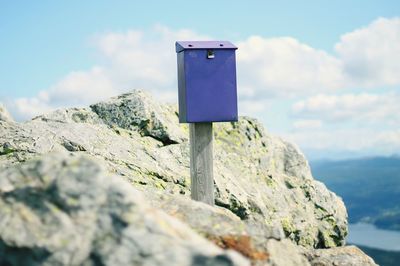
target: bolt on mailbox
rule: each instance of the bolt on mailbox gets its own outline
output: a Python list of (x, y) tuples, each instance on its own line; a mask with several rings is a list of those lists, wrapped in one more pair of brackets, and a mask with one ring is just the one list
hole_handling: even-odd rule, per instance
[(231, 43), (226, 41), (177, 41), (176, 46), (178, 69), (179, 123), (219, 122), (238, 121), (237, 95), (235, 50), (238, 48)]

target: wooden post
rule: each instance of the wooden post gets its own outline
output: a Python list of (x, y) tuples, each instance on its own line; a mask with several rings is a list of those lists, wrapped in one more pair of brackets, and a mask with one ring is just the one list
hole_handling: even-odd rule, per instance
[(213, 141), (212, 122), (206, 122), (204, 123), (190, 123), (190, 162), (191, 184), (191, 198), (198, 201), (204, 202), (210, 205), (214, 206), (214, 189), (213, 166)]

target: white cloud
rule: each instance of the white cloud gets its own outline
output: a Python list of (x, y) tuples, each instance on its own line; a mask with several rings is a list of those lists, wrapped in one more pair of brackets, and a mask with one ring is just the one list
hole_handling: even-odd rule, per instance
[(11, 113), (13, 118), (20, 121), (22, 120), (26, 120), (38, 115), (49, 112), (50, 111), (54, 109), (45, 102), (47, 101), (44, 101), (38, 98), (34, 97), (32, 98), (20, 98), (13, 100), (15, 101), (5, 103), (9, 109)]
[(87, 105), (133, 89), (141, 88), (151, 91), (158, 99), (169, 102), (176, 101), (176, 56), (174, 44), (176, 40), (200, 40), (209, 38), (189, 30), (184, 30), (173, 31), (161, 25), (157, 25), (149, 31), (132, 30), (118, 33), (113, 32), (95, 35), (92, 39), (93, 44), (98, 50), (102, 62), (101, 66), (95, 66), (88, 70), (72, 71), (54, 85), (47, 89), (40, 92), (37, 96), (30, 98), (19, 98), (7, 104), (14, 116), (21, 121), (60, 107)]
[(259, 116), (259, 115), (267, 110), (269, 106), (269, 102), (268, 104), (267, 100), (249, 100), (243, 99), (245, 100), (241, 100), (239, 106), (239, 113), (242, 115), (255, 116)]
[(340, 89), (345, 89), (357, 87), (366, 88), (381, 86), (400, 85), (400, 18), (387, 19), (381, 18), (374, 21), (368, 26), (343, 35), (335, 46), (336, 55), (330, 54), (322, 50), (318, 50), (291, 37), (271, 38), (264, 38), (260, 36), (252, 36), (244, 41), (238, 43), (239, 48), (238, 55), (239, 95), (252, 99), (263, 97), (277, 96), (282, 97), (295, 96), (293, 97), (312, 95), (318, 93), (333, 93)]
[(119, 93), (118, 91), (108, 76), (107, 71), (100, 67), (94, 67), (88, 71), (73, 71), (47, 90), (40, 91), (35, 97), (27, 98), (18, 98), (11, 102), (8, 102), (7, 106), (17, 120), (26, 120), (33, 117), (50, 111), (59, 107), (78, 106), (87, 105), (96, 101), (108, 98)]
[[(280, 97), (301, 97), (323, 93), (334, 93), (337, 89), (353, 86), (369, 86), (373, 84), (399, 84), (400, 52), (400, 33), (400, 19), (378, 19), (366, 27), (344, 35), (335, 47), (339, 56), (335, 57), (322, 50), (318, 50), (291, 37), (265, 38), (258, 36), (251, 36), (238, 44), (238, 92), (245, 109), (250, 109), (249, 101), (257, 101), (251, 109), (263, 110), (259, 101), (273, 96)], [(28, 108), (14, 103), (15, 112), (21, 113), (26, 112), (25, 117), (36, 115), (40, 111), (56, 107), (86, 104), (109, 97), (133, 88), (141, 88), (148, 89), (159, 98), (168, 101), (176, 101), (176, 56), (173, 43), (177, 40), (209, 39), (210, 37), (198, 34), (190, 30), (172, 30), (164, 26), (157, 25), (148, 31), (138, 30), (131, 30), (124, 32), (112, 32), (100, 34), (93, 37), (93, 42), (99, 53), (102, 63), (87, 70), (71, 72), (56, 84), (25, 102), (36, 102)]]
[(336, 95), (327, 95), (321, 94), (295, 103), (292, 108), (293, 113), (295, 117), (319, 119), (330, 122), (335, 122), (358, 121), (365, 124), (378, 123), (385, 123), (389, 125), (394, 125), (400, 123), (400, 94), (396, 92), (386, 92), (388, 93), (374, 94), (368, 93)]
[(321, 126), (313, 128), (302, 127), (296, 126), (296, 121), (293, 127), (293, 131), (287, 134), (288, 138), (297, 143), (304, 149), (310, 151), (320, 150), (321, 151), (344, 151), (359, 154), (373, 154), (389, 155), (398, 153), (400, 149), (400, 130), (397, 129), (400, 122), (400, 93), (392, 91), (378, 94), (368, 93), (333, 95), (329, 95), (321, 94), (295, 103), (292, 107), (292, 115), (301, 121), (305, 121), (314, 120), (321, 121)]
[[(246, 39), (235, 43), (239, 48), (237, 56), (239, 107), (241, 113), (265, 117), (266, 112), (285, 112), (290, 118), (280, 124), (296, 131), (287, 135), (305, 148), (368, 149), (374, 145), (379, 149), (387, 151), (399, 148), (399, 131), (393, 130), (400, 121), (400, 93), (393, 87), (400, 84), (400, 18), (386, 19), (381, 17), (365, 27), (343, 35), (335, 46), (335, 54), (314, 48), (291, 37), (267, 38), (260, 36), (250, 36)], [(134, 30), (98, 34), (92, 37), (92, 41), (99, 54), (99, 62), (94, 66), (86, 70), (72, 71), (54, 85), (40, 92), (34, 97), (16, 99), (6, 104), (16, 119), (26, 119), (58, 107), (86, 105), (135, 88), (142, 88), (150, 91), (159, 99), (165, 101), (176, 101), (177, 96), (176, 73), (176, 56), (174, 45), (175, 40), (199, 40), (212, 38), (189, 30), (173, 30), (160, 25), (148, 30)], [(393, 92), (379, 93), (371, 91), (357, 94), (346, 92), (346, 89), (381, 88), (392, 85)], [(359, 123), (362, 129), (344, 127), (343, 122)], [(276, 103), (297, 100), (292, 109)], [(285, 119), (284, 114), (280, 113), (276, 119)], [(385, 129), (378, 127), (385, 124)]]
[(274, 38), (263, 38), (259, 36), (252, 36), (246, 40), (238, 43), (239, 48), (238, 53), (238, 72), (239, 94), (251, 98), (256, 98), (274, 95), (283, 96), (290, 96), (309, 95), (317, 92), (323, 89), (334, 89), (342, 86), (343, 82), (343, 76), (341, 72), (341, 61), (321, 50), (317, 50), (290, 37)]
[(42, 98), (53, 105), (68, 105), (66, 106), (88, 104), (94, 101), (107, 98), (118, 93), (118, 90), (115, 88), (114, 83), (109, 76), (108, 70), (100, 67), (94, 67), (88, 71), (74, 71), (70, 73), (47, 91), (42, 91)]
[(379, 133), (376, 137), (376, 144), (379, 146), (387, 147), (391, 147), (392, 153), (398, 153), (398, 152), (400, 148), (400, 128), (399, 130), (385, 131)]
[(386, 19), (388, 18), (379, 18), (366, 27), (354, 31), (341, 36), (340, 42), (335, 45), (335, 49), (343, 63), (344, 71), (346, 74), (346, 78), (350, 80), (355, 86), (370, 87), (377, 86), (396, 85), (400, 84), (400, 18)]
[(322, 122), (321, 120), (313, 119), (302, 119), (294, 121), (293, 125), (294, 129), (299, 130), (305, 130), (321, 128), (322, 124)]
[(133, 87), (140, 88), (144, 88), (158, 92), (162, 92), (168, 90), (176, 92), (176, 54), (174, 44), (176, 40), (197, 40), (208, 39), (208, 37), (201, 35), (189, 30), (183, 30), (173, 31), (164, 26), (158, 25), (148, 32), (130, 30), (130, 31), (119, 33), (109, 33), (96, 36), (94, 41), (100, 52), (105, 57), (107, 69), (116, 86), (123, 88)]
[(357, 152), (366, 154), (370, 153), (388, 155), (396, 154), (400, 149), (400, 130), (384, 130), (370, 128), (366, 129), (324, 129), (308, 131), (295, 131), (284, 135), (286, 138), (300, 145), (303, 149), (308, 150), (344, 151), (351, 152)]

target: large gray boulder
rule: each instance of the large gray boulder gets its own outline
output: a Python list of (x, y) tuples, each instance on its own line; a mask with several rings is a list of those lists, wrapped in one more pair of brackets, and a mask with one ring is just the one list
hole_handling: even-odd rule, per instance
[(86, 156), (55, 154), (0, 170), (0, 261), (0, 265), (208, 265), (249, 265), (248, 261), (234, 251), (224, 251), (198, 235), (178, 220), (149, 206), (139, 192), (120, 178), (105, 173), (99, 163)]
[(183, 133), (176, 125), (176, 112), (171, 106), (165, 105), (161, 105), (155, 101), (151, 96), (142, 91), (135, 91), (135, 93), (124, 94), (109, 100), (109, 101), (97, 103), (90, 106), (94, 112), (98, 114), (101, 119), (107, 124), (111, 126), (116, 126), (125, 129), (138, 131), (143, 136), (150, 136), (160, 141), (165, 145), (179, 143), (186, 139), (185, 135)]
[[(92, 105), (91, 109), (83, 108), (74, 108), (59, 110), (20, 124), (3, 124), (0, 133), (0, 154), (6, 154), (0, 160), (0, 165), (23, 161), (38, 154), (45, 154), (55, 150), (61, 152), (84, 152), (104, 160), (109, 171), (121, 176), (140, 189), (151, 187), (168, 193), (189, 195), (190, 182), (189, 169), (189, 151), (186, 126), (180, 126), (176, 112), (169, 106), (156, 102), (144, 92), (135, 91), (102, 103)], [(216, 199), (216, 204), (230, 210), (245, 222), (265, 225), (279, 231), (283, 230), (286, 236), (301, 246), (323, 248), (343, 245), (347, 231), (347, 215), (345, 207), (341, 199), (331, 192), (321, 183), (313, 179), (306, 159), (295, 146), (267, 133), (259, 122), (247, 117), (242, 117), (238, 123), (220, 123), (215, 125), (215, 148), (214, 152)]]
[[(214, 132), (215, 141), (214, 152), (215, 196), (217, 207), (213, 208), (190, 200), (190, 191), (188, 129), (186, 125), (179, 125), (176, 107), (159, 103), (143, 91), (135, 91), (86, 108), (75, 108), (61, 109), (24, 123), (11, 123), (0, 121), (0, 167), (9, 168), (53, 152), (65, 156), (71, 153), (89, 155), (103, 165), (107, 172), (125, 181), (125, 186), (132, 186), (140, 190), (153, 208), (160, 208), (186, 224), (199, 234), (223, 248), (232, 248), (251, 259), (254, 265), (308, 265), (310, 261), (300, 247), (310, 250), (344, 246), (347, 233), (347, 216), (346, 209), (341, 199), (331, 192), (321, 183), (313, 179), (306, 159), (296, 146), (268, 133), (259, 122), (251, 118), (241, 117), (238, 123), (215, 123)], [(294, 259), (286, 262), (284, 257)]]

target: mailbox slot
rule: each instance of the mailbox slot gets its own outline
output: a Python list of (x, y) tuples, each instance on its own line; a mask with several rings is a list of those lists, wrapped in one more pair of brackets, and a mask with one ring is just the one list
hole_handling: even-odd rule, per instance
[(207, 50), (207, 58), (210, 59), (214, 59), (215, 58), (215, 54), (213, 50)]

